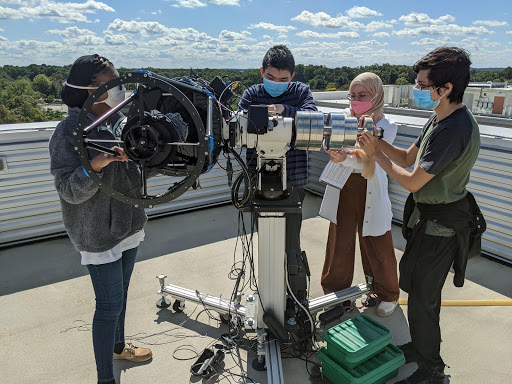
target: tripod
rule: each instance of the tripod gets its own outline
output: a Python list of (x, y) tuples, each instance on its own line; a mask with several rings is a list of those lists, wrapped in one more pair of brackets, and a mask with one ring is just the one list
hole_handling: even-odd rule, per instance
[[(207, 308), (217, 312), (222, 316), (231, 316), (233, 321), (242, 320), (246, 331), (256, 331), (258, 344), (257, 349), (257, 360), (252, 364), (255, 369), (267, 369), (267, 382), (273, 384), (284, 383), (284, 375), (282, 367), (280, 344), (278, 340), (272, 336), (284, 329), (294, 322), (286, 318), (287, 287), (289, 288), (285, 245), (286, 231), (286, 222), (285, 213), (301, 212), (302, 208), (297, 195), (292, 192), (291, 196), (283, 200), (277, 200), (255, 199), (251, 211), (257, 213), (258, 229), (258, 262), (257, 292), (247, 295), (245, 305), (241, 304), (242, 296), (238, 295), (235, 301), (231, 301), (189, 289), (170, 284), (165, 284), (166, 275), (159, 275), (160, 287), (158, 294), (163, 295), (157, 302), (157, 307), (169, 307), (171, 303), (167, 296), (175, 298), (173, 309), (177, 311), (183, 311), (185, 301), (203, 304)], [(307, 310), (312, 317), (325, 308), (340, 304), (347, 300), (353, 300), (365, 294), (369, 293), (370, 289), (366, 284), (360, 284), (353, 287), (318, 297), (309, 301)], [(263, 316), (271, 312), (273, 317)]]

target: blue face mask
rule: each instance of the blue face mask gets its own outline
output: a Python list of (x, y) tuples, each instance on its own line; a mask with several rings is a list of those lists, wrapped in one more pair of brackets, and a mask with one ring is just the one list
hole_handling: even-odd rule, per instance
[(278, 82), (269, 80), (265, 78), (263, 78), (264, 82), (263, 82), (265, 90), (270, 96), (275, 97), (282, 95), (287, 89), (289, 84), (288, 82)]
[(413, 98), (418, 107), (422, 109), (430, 109), (432, 110), (436, 108), (440, 102), (440, 101), (444, 95), (442, 95), (440, 99), (434, 101), (431, 97), (431, 92), (433, 91), (427, 90), (420, 90), (416, 88), (413, 88)]

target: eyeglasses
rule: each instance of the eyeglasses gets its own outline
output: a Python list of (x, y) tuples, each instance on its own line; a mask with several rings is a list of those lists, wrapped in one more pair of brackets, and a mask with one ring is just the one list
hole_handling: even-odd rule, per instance
[(347, 95), (347, 99), (350, 101), (354, 99), (355, 100), (357, 100), (366, 99), (366, 98), (371, 96), (371, 94), (367, 93), (361, 93), (359, 94), (355, 94), (353, 95), (349, 94)]
[[(419, 83), (417, 79), (415, 79), (415, 84), (414, 88), (419, 89), (420, 91), (424, 90), (428, 90), (432, 91), (437, 89), (441, 87), (433, 88), (434, 86), (435, 85), (430, 85), (424, 86), (422, 87)], [(430, 88), (431, 88), (433, 89), (429, 89)]]

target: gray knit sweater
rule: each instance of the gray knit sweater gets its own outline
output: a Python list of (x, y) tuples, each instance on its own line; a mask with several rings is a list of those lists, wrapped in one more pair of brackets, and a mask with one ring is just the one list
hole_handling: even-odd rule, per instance
[[(51, 161), (51, 172), (55, 179), (55, 185), (61, 201), (63, 221), (68, 235), (78, 251), (101, 252), (109, 250), (126, 238), (143, 228), (147, 221), (147, 217), (143, 209), (116, 200), (103, 193), (90, 177), (85, 173), (80, 161), (78, 154), (74, 149), (72, 133), (76, 128), (80, 111), (78, 108), (70, 108), (66, 119), (59, 123), (50, 139), (49, 146)], [(112, 162), (102, 170), (100, 175), (102, 182), (129, 197), (138, 197), (140, 192), (140, 173), (135, 163)], [(114, 135), (105, 126), (89, 134), (88, 138), (107, 139), (114, 139)], [(100, 153), (92, 150), (88, 150), (89, 159)]]

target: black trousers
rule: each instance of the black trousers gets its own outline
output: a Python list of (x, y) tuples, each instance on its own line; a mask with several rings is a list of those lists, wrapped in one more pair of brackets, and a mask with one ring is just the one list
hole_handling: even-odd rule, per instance
[(419, 234), (414, 239), (407, 239), (414, 242), (407, 256), (415, 259), (411, 277), (408, 302), (408, 320), (412, 342), (420, 357), (419, 365), (429, 369), (435, 368), (441, 371), (444, 369), (444, 363), (440, 355), (441, 332), (440, 325), (441, 292), (447, 276), (458, 249), (456, 237), (443, 237)]

